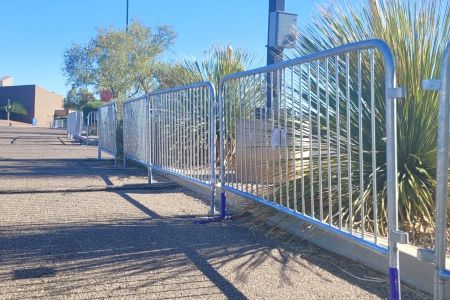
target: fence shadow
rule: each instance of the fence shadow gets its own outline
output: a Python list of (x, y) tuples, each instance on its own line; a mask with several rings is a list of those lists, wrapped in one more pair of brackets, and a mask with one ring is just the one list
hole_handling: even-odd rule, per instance
[[(235, 282), (245, 284), (258, 268), (267, 263), (274, 262), (281, 265), (275, 286), (291, 285), (302, 278), (298, 271), (315, 274), (315, 284), (330, 283), (330, 278), (317, 271), (319, 267), (334, 275), (364, 289), (377, 296), (385, 298), (388, 294), (388, 283), (363, 283), (354, 277), (342, 272), (339, 268), (347, 269), (353, 262), (343, 258), (339, 258), (302, 240), (298, 248), (292, 249), (232, 222), (224, 223), (218, 222), (205, 225), (195, 224), (192, 218), (164, 217), (144, 205), (125, 192), (118, 192), (123, 199), (150, 217), (149, 218), (100, 221), (93, 223), (51, 224), (39, 224), (3, 227), (0, 233), (0, 255), (3, 267), (13, 268), (12, 273), (0, 272), (0, 282), (15, 280), (35, 272), (39, 274), (39, 270), (27, 270), (27, 266), (40, 265), (57, 285), (49, 292), (51, 296), (59, 296), (85, 289), (91, 284), (96, 285), (108, 284), (108, 280), (115, 278), (125, 285), (129, 284), (135, 287), (126, 291), (126, 296), (133, 296), (138, 288), (155, 288), (170, 292), (182, 290), (187, 294), (201, 292), (201, 294), (192, 294), (191, 297), (220, 293), (231, 299), (246, 299), (245, 295), (235, 286)], [(210, 284), (209, 288), (200, 290), (190, 287), (196, 282), (205, 280)], [(232, 272), (224, 275), (219, 271), (233, 264)], [(76, 280), (77, 276), (81, 277), (88, 276), (87, 280)], [(33, 228), (27, 235), (21, 231)], [(35, 289), (26, 282), (26, 289)], [(359, 276), (364, 277), (362, 267)], [(414, 299), (414, 295), (409, 295), (408, 299)], [(131, 276), (137, 276), (135, 281)]]

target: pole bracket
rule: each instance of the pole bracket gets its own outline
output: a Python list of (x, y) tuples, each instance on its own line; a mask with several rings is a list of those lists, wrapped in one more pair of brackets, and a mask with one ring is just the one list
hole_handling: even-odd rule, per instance
[(418, 249), (417, 250), (417, 258), (421, 261), (427, 262), (430, 263), (434, 263), (435, 261), (435, 252), (433, 249), (425, 248), (420, 248)]
[(430, 79), (426, 80), (422, 80), (422, 89), (428, 91), (439, 91), (441, 88), (441, 80), (439, 79)]
[(392, 99), (395, 98), (405, 98), (406, 94), (404, 87), (392, 87), (387, 89), (387, 97)]
[(401, 231), (398, 230), (391, 233), (393, 239), (396, 243), (403, 244), (408, 244), (409, 242), (409, 238), (408, 233)]

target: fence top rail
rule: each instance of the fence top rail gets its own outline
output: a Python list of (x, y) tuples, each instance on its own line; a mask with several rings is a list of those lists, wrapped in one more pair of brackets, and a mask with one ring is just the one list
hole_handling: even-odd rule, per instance
[(142, 100), (147, 98), (147, 95), (144, 95), (140, 96), (128, 99), (125, 102), (124, 100), (124, 105), (137, 101)]
[(387, 44), (383, 40), (377, 39), (372, 39), (363, 41), (346, 44), (341, 46), (310, 54), (289, 60), (266, 66), (254, 69), (231, 74), (224, 76), (220, 82), (220, 87), (227, 81), (228, 81), (262, 73), (266, 73), (280, 69), (310, 62), (335, 56), (344, 54), (353, 51), (357, 51), (371, 49), (375, 49), (379, 50), (383, 58), (385, 65), (386, 79), (390, 81), (394, 79), (394, 75), (395, 65), (393, 56), (391, 51)]
[(104, 107), (111, 106), (111, 105), (115, 105), (117, 103), (115, 101), (111, 101), (107, 103), (106, 103), (99, 107), (99, 110)]
[(215, 93), (215, 89), (213, 84), (209, 81), (203, 81), (205, 82), (200, 82), (182, 86), (179, 86), (171, 88), (160, 90), (158, 90), (148, 94), (149, 97), (156, 96), (163, 94), (177, 92), (184, 90), (193, 89), (193, 88), (208, 87), (210, 90), (212, 95), (216, 94)]
[(71, 115), (76, 115), (82, 112), (80, 111), (72, 111), (74, 112), (70, 112), (68, 115), (68, 116)]

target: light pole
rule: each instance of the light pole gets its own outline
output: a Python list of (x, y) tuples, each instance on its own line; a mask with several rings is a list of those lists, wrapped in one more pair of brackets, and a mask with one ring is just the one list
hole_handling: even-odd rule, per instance
[[(270, 26), (268, 26), (267, 58), (267, 65), (273, 64), (275, 63), (283, 60), (283, 50), (282, 48), (269, 46), (270, 42), (269, 40), (270, 38)], [(273, 13), (279, 11), (284, 11), (285, 9), (285, 0), (269, 0), (269, 21), (270, 19), (271, 13)]]
[[(296, 37), (296, 29), (297, 15), (295, 14), (285, 12), (285, 0), (269, 0), (268, 36), (267, 41), (267, 65), (274, 64), (283, 61), (283, 48), (294, 48)], [(269, 112), (277, 113), (280, 107), (280, 85), (283, 80), (281, 74), (281, 70), (275, 70), (267, 74), (267, 98), (266, 107)]]
[(128, 18), (129, 12), (128, 14), (129, 10), (129, 0), (126, 0), (126, 32), (128, 32)]
[[(270, 46), (270, 37), (271, 33), (270, 22), (271, 14), (277, 11), (284, 11), (285, 7), (285, 0), (269, 0), (268, 26), (267, 45), (267, 65), (273, 64), (283, 60), (283, 49), (275, 46)], [(274, 108), (276, 113), (278, 109), (278, 91), (277, 84), (280, 78), (278, 72), (275, 72), (272, 76), (269, 72), (267, 79), (267, 102), (266, 104), (267, 110)]]

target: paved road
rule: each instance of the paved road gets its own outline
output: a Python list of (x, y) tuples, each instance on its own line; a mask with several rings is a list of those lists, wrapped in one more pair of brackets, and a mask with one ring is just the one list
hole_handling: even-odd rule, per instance
[[(194, 223), (195, 216), (204, 215), (208, 209), (206, 201), (181, 188), (171, 188), (158, 192), (143, 190), (108, 192), (104, 191), (80, 192), (62, 191), (50, 194), (51, 189), (100, 187), (111, 184), (146, 183), (145, 170), (135, 168), (115, 169), (111, 160), (96, 161), (96, 148), (73, 144), (65, 138), (63, 131), (34, 128), (0, 127), (0, 191), (22, 190), (20, 194), (0, 194), (0, 299), (54, 298), (61, 299), (182, 299), (369, 299), (386, 298), (388, 293), (386, 277), (349, 260), (335, 256), (299, 239), (291, 238), (289, 244), (283, 243), (287, 238), (269, 239), (260, 231), (251, 230), (236, 221), (199, 225)], [(430, 297), (412, 289), (404, 288), (405, 299), (425, 299)], [(50, 190), (45, 193), (31, 192), (43, 189)]]

